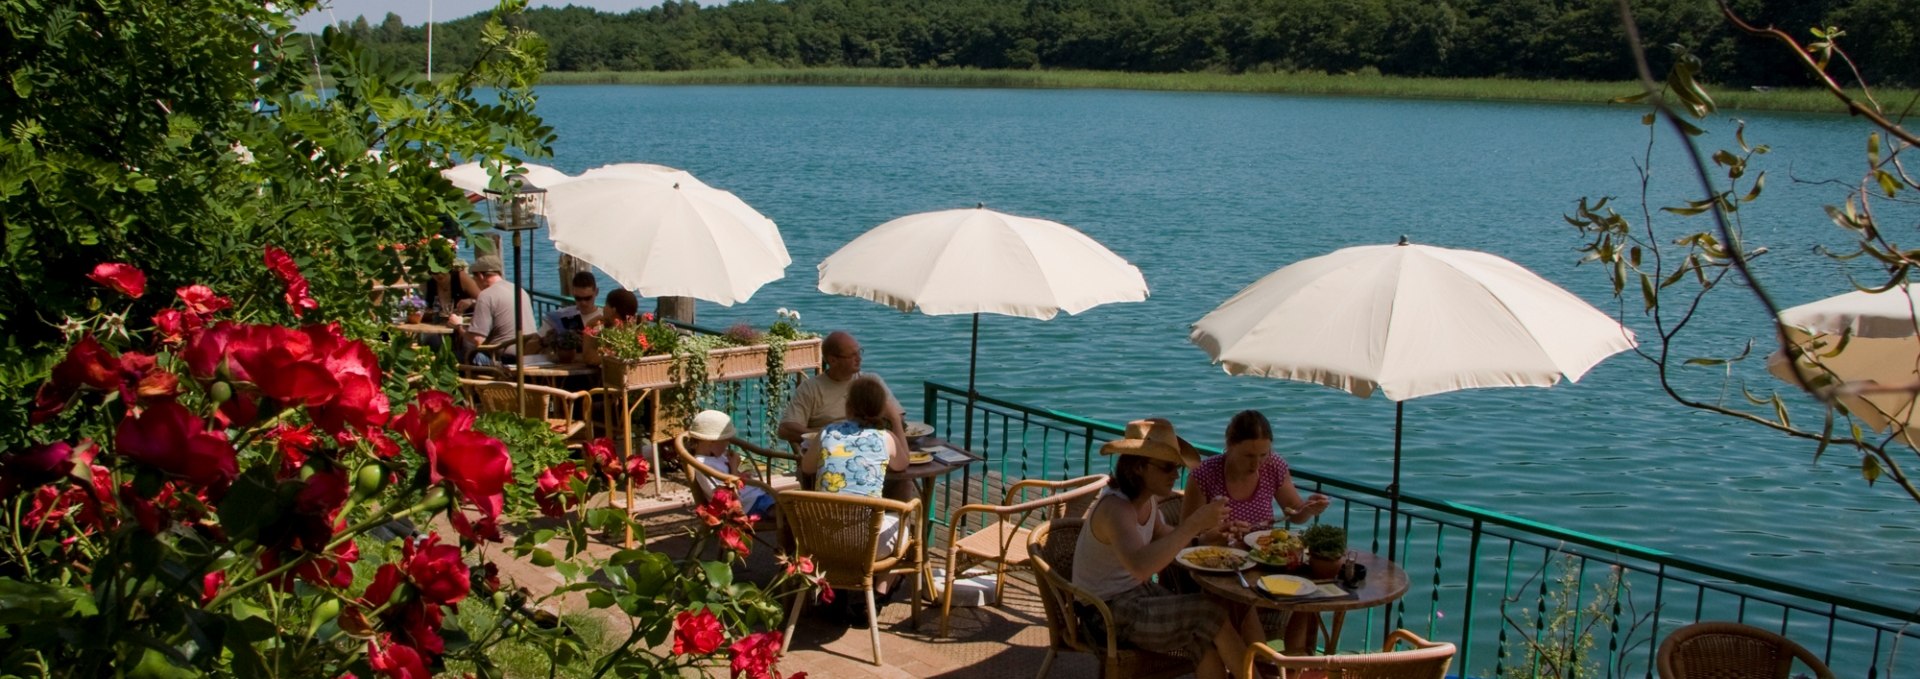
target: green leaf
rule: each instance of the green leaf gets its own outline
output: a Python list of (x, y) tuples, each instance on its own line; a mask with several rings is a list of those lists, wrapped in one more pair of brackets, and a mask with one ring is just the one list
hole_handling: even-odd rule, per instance
[(1867, 142), (1868, 146), (1867, 150), (1870, 166), (1875, 167), (1880, 166), (1880, 152), (1881, 142), (1879, 132), (1873, 132), (1869, 134)]
[(530, 551), (530, 561), (535, 565), (544, 568), (552, 567), (557, 561), (552, 553), (543, 548), (536, 548)]
[(1658, 307), (1658, 296), (1652, 281), (1651, 277), (1644, 273), (1640, 273), (1639, 276), (1641, 289), (1645, 306), (1643, 310), (1649, 312)]
[[(1650, 96), (1650, 92), (1644, 90), (1637, 93), (1613, 98), (1608, 100), (1611, 103), (1621, 104), (1643, 102)], [(1648, 116), (1653, 115), (1649, 112)]]
[(69, 617), (91, 617), (99, 613), (92, 596), (81, 590), (40, 583), (23, 582), (12, 578), (0, 578), (0, 625), (16, 625), (30, 623), (46, 623)]
[(1884, 170), (1876, 170), (1875, 173), (1876, 178), (1882, 190), (1887, 197), (1894, 197), (1901, 187), (1900, 182), (1890, 173)]
[(1870, 455), (1862, 456), (1862, 474), (1864, 479), (1871, 485), (1875, 483), (1882, 473), (1882, 468), (1878, 459)]
[(1765, 183), (1766, 174), (1764, 171), (1757, 175), (1751, 190), (1742, 198), (1742, 202), (1751, 202), (1759, 198), (1763, 190)]
[(723, 589), (731, 585), (733, 578), (733, 572), (731, 564), (711, 561), (701, 563), (709, 581), (714, 588)]
[(1771, 399), (1777, 418), (1783, 426), (1791, 427), (1792, 425), (1785, 405), (1783, 401), (1776, 392)]
[[(166, 654), (156, 649), (147, 648), (142, 651), (140, 660), (124, 675), (130, 679), (190, 679), (201, 675), (190, 668), (180, 666)], [(266, 676), (264, 673), (250, 676)]]
[(1684, 365), (1713, 367), (1711, 366), (1722, 366), (1729, 362), (1725, 359), (1703, 358), (1691, 358), (1684, 361)]
[(596, 609), (603, 609), (615, 605), (615, 596), (608, 592), (603, 590), (595, 590), (586, 593), (586, 599), (590, 607)]

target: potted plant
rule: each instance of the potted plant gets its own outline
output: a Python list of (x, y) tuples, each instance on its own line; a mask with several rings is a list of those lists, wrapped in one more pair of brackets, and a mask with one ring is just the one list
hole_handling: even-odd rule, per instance
[(1331, 579), (1336, 577), (1347, 550), (1347, 534), (1345, 529), (1329, 524), (1320, 523), (1310, 526), (1302, 533), (1301, 541), (1308, 556), (1308, 564), (1310, 575), (1313, 579), (1320, 580)]
[(583, 342), (581, 333), (573, 331), (562, 331), (556, 333), (549, 347), (554, 363), (571, 363), (575, 361), (582, 347)]
[(403, 311), (406, 322), (416, 324), (422, 322), (426, 301), (421, 297), (410, 290), (399, 302), (400, 307)]

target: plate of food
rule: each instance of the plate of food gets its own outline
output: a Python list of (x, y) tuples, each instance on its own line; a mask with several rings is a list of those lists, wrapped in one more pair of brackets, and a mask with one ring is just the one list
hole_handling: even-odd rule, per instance
[(1243, 539), (1249, 550), (1249, 557), (1259, 563), (1275, 566), (1291, 566), (1298, 560), (1300, 551), (1303, 545), (1297, 535), (1285, 529), (1275, 529), (1250, 532)]
[(922, 464), (931, 462), (933, 459), (933, 453), (924, 451), (912, 451), (909, 456), (910, 464)]
[(934, 433), (934, 427), (924, 422), (907, 422), (904, 427), (904, 433), (907, 438), (917, 438), (927, 436)]
[(1318, 585), (1305, 578), (1282, 574), (1275, 574), (1262, 577), (1257, 580), (1256, 587), (1271, 595), (1285, 597), (1309, 595), (1318, 592)]
[(1253, 564), (1245, 550), (1230, 547), (1200, 546), (1183, 549), (1176, 557), (1176, 561), (1189, 568), (1199, 571), (1228, 573), (1250, 568)]

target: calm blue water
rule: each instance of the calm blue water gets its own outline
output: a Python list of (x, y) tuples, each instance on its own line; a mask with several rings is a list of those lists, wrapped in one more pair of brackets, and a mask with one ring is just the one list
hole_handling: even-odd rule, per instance
[[(781, 87), (543, 87), (539, 111), (560, 135), (551, 164), (570, 173), (612, 162), (651, 162), (687, 169), (710, 184), (731, 190), (780, 224), (794, 261), (787, 276), (733, 309), (701, 304), (702, 324), (769, 323), (780, 306), (801, 310), (812, 330), (850, 329), (865, 343), (868, 367), (883, 374), (915, 412), (922, 379), (965, 384), (968, 318), (906, 315), (867, 301), (819, 294), (814, 265), (863, 231), (900, 215), (976, 204), (1073, 224), (1141, 268), (1153, 291), (1148, 302), (1103, 307), (1048, 322), (988, 316), (982, 322), (980, 379), (982, 392), (1115, 421), (1150, 415), (1170, 416), (1191, 438), (1217, 445), (1226, 419), (1239, 408), (1262, 408), (1281, 431), (1277, 447), (1294, 465), (1385, 485), (1392, 449), (1392, 403), (1305, 384), (1226, 376), (1186, 340), (1187, 326), (1245, 285), (1284, 265), (1346, 246), (1392, 242), (1404, 233), (1420, 243), (1490, 251), (1516, 261), (1605, 308), (1611, 308), (1603, 273), (1575, 267), (1580, 236), (1560, 219), (1580, 196), (1635, 197), (1646, 132), (1627, 108), (1130, 92)], [(1448, 393), (1407, 403), (1405, 489), (1766, 573), (1802, 577), (1847, 593), (1906, 607), (1920, 587), (1920, 509), (1890, 487), (1869, 488), (1844, 450), (1813, 460), (1813, 448), (1750, 425), (1686, 410), (1661, 395), (1648, 364), (1627, 353), (1607, 360), (1577, 385)], [(1819, 209), (1842, 198), (1825, 180), (1857, 181), (1866, 129), (1845, 118), (1750, 114), (1748, 140), (1772, 145), (1766, 197), (1741, 213), (1752, 242), (1772, 247), (1760, 267), (1789, 306), (1845, 291), (1845, 283), (1811, 246), (1844, 242)], [(1768, 333), (1758, 305), (1729, 288), (1705, 311), (1703, 351), (1732, 354), (1748, 336)], [(1680, 156), (1668, 152), (1653, 158), (1657, 191), (1666, 199), (1699, 192)], [(1690, 368), (1702, 399), (1718, 398), (1719, 372)], [(1755, 366), (1734, 371), (1758, 391), (1776, 386)], [(1711, 148), (1732, 145), (1732, 123), (1712, 124)], [(1649, 339), (1652, 325), (1636, 315), (1629, 323)], [(550, 251), (537, 260), (540, 271), (554, 270)], [(1741, 404), (1737, 381), (1724, 399)]]

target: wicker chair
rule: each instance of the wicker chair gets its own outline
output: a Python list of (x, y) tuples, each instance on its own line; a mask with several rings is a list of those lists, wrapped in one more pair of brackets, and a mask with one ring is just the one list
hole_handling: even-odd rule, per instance
[[(1443, 679), (1457, 650), (1452, 643), (1431, 642), (1406, 629), (1399, 629), (1388, 636), (1380, 653), (1322, 656), (1285, 656), (1264, 643), (1256, 642), (1250, 648), (1242, 668), (1242, 676), (1254, 676), (1256, 662), (1263, 660), (1280, 667), (1282, 679), (1297, 677), (1325, 677), (1329, 679)], [(1393, 650), (1401, 640), (1414, 647), (1409, 650)]]
[(1787, 679), (1796, 659), (1813, 671), (1817, 679), (1832, 679), (1834, 675), (1813, 653), (1795, 642), (1771, 631), (1735, 622), (1699, 622), (1679, 628), (1667, 636), (1659, 647), (1656, 663), (1659, 675), (1666, 679)]
[[(741, 458), (745, 469), (728, 474), (701, 462), (692, 455), (685, 431), (675, 436), (674, 445), (682, 468), (687, 476), (684, 482), (689, 488), (697, 505), (705, 505), (711, 498), (708, 488), (724, 484), (756, 487), (771, 497), (776, 497), (780, 491), (798, 489), (798, 482), (792, 479), (779, 480), (772, 476), (771, 459), (798, 461), (786, 453), (773, 451), (736, 437), (728, 441), (731, 446), (748, 455), (757, 455), (768, 459), (769, 464), (762, 466), (748, 463), (746, 457)], [(782, 516), (777, 502), (768, 520), (756, 524), (756, 531), (773, 530), (781, 543), (768, 542), (757, 533), (754, 538), (777, 550), (781, 549), (787, 535), (782, 522)]]
[[(873, 591), (877, 575), (915, 575), (909, 597), (913, 612), (909, 620), (917, 620), (920, 609), (919, 589), (924, 583), (925, 556), (923, 543), (915, 533), (921, 510), (920, 500), (901, 501), (827, 492), (791, 490), (779, 493), (776, 501), (793, 533), (797, 554), (811, 557), (823, 578), (837, 591), (861, 591), (865, 593), (874, 665), (883, 665), (876, 602)], [(899, 515), (898, 538), (891, 553), (879, 554), (883, 513)], [(807, 597), (796, 595), (785, 631), (782, 653), (786, 652)]]
[[(1001, 600), (1005, 576), (1009, 568), (1026, 568), (1029, 561), (1027, 545), (1032, 531), (1029, 523), (1074, 516), (1072, 508), (1097, 494), (1109, 482), (1107, 475), (1093, 475), (1061, 481), (1022, 480), (1008, 488), (1001, 505), (971, 504), (956, 509), (950, 517), (947, 540), (948, 547), (941, 593), (941, 636), (949, 634), (954, 582), (962, 570), (976, 564), (990, 562), (995, 564), (995, 584), (994, 601), (997, 606)], [(992, 522), (962, 537), (959, 533), (970, 515), (992, 515)]]
[[(1047, 676), (1058, 653), (1062, 651), (1088, 653), (1102, 659), (1099, 676), (1104, 678), (1177, 677), (1194, 671), (1193, 663), (1183, 658), (1122, 646), (1117, 636), (1115, 620), (1105, 602), (1070, 582), (1076, 545), (1085, 522), (1080, 517), (1054, 520), (1033, 530), (1028, 545), (1031, 566), (1035, 572), (1049, 630), (1048, 651), (1036, 677), (1042, 679)], [(1092, 639), (1079, 617), (1079, 612), (1087, 608), (1095, 610), (1102, 617), (1105, 639)]]
[[(569, 447), (577, 447), (593, 439), (591, 396), (589, 392), (571, 392), (551, 387), (524, 384), (526, 399), (522, 415), (547, 422), (550, 429), (566, 437)], [(461, 378), (460, 385), (478, 412), (516, 412), (517, 388), (514, 382)]]

